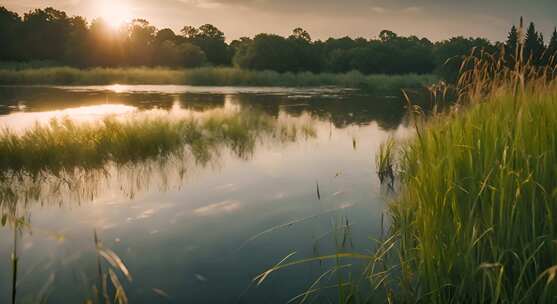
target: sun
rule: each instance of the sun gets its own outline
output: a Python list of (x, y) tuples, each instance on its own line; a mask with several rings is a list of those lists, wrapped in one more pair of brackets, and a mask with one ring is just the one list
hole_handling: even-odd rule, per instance
[(108, 25), (114, 29), (116, 29), (129, 22), (132, 21), (131, 7), (124, 2), (126, 1), (112, 1), (102, 0), (98, 2), (98, 13), (99, 17), (103, 19)]

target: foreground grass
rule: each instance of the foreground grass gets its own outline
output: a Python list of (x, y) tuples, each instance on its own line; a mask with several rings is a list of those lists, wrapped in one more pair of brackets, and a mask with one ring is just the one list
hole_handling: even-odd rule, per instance
[(430, 303), (554, 303), (557, 299), (557, 287), (553, 281), (557, 272), (557, 160), (557, 90), (551, 89), (542, 93), (531, 91), (515, 96), (509, 94), (490, 98), (485, 102), (473, 106), (463, 114), (433, 118), (415, 140), (405, 147), (401, 163), (403, 188), (400, 198), (392, 206), (394, 233), (399, 236), (404, 276), (402, 289), (408, 301), (422, 301)]
[(432, 75), (401, 75), (397, 76), (377, 75), (364, 75), (358, 72), (351, 72), (343, 74), (334, 74), (328, 73), (316, 74), (308, 72), (300, 73), (280, 73), (272, 71), (251, 71), (234, 68), (201, 68), (182, 70), (176, 70), (164, 68), (96, 68), (84, 70), (66, 67), (43, 67), (45, 68), (0, 69), (0, 85), (104, 85), (117, 83), (124, 84), (165, 84), (188, 85), (225, 86), (279, 86), (298, 87), (321, 86), (334, 86), (364, 89), (371, 92), (387, 92), (398, 91), (402, 88), (420, 88), (433, 83), (438, 79)]

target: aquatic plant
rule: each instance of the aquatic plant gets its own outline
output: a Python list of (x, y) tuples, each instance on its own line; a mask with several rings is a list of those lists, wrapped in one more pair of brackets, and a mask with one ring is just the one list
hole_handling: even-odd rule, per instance
[(389, 138), (388, 140), (382, 143), (376, 156), (376, 160), (377, 174), (381, 184), (386, 184), (392, 189), (394, 188), (395, 176), (395, 141), (393, 138)]
[[(248, 159), (253, 153), (258, 141), (292, 142), (300, 138), (308, 138), (316, 136), (310, 119), (280, 119), (252, 110), (241, 110), (237, 112), (213, 111), (201, 117), (175, 117), (169, 114), (124, 118), (108, 117), (100, 121), (87, 123), (77, 123), (68, 118), (52, 121), (48, 124), (38, 124), (21, 132), (6, 130), (0, 131), (0, 210), (14, 214), (18, 206), (25, 207), (29, 202), (41, 201), (43, 197), (55, 202), (64, 201), (63, 193), (72, 193), (67, 198), (78, 202), (85, 198), (90, 199), (96, 196), (98, 185), (114, 176), (133, 180), (131, 189), (121, 186), (132, 198), (138, 186), (160, 171), (166, 171), (159, 174), (162, 179), (169, 174), (176, 174), (181, 181), (188, 168), (198, 165), (204, 166), (222, 152), (227, 151), (242, 159)], [(51, 198), (47, 193), (56, 194), (57, 199)]]

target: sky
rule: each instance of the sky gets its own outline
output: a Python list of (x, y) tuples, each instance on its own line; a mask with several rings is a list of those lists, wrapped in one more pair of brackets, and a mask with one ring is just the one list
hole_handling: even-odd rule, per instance
[(526, 21), (534, 21), (547, 39), (557, 24), (557, 0), (0, 0), (0, 5), (21, 14), (35, 8), (53, 7), (65, 11), (70, 15), (80, 15), (90, 20), (99, 17), (112, 20), (115, 24), (134, 18), (145, 18), (158, 28), (170, 28), (178, 32), (185, 25), (199, 26), (210, 22), (224, 32), (228, 41), (244, 36), (252, 36), (259, 33), (274, 33), (287, 36), (293, 28), (301, 27), (307, 30), (314, 39), (349, 36), (354, 37), (375, 38), (382, 29), (389, 29), (401, 35), (415, 35), (437, 41), (460, 35), (468, 37), (484, 37), (494, 41), (504, 40), (511, 25), (518, 24), (520, 16), (524, 16)]

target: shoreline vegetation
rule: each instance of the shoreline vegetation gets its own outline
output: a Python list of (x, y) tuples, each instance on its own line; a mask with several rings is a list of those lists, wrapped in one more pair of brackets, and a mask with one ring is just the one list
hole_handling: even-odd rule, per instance
[[(291, 262), (284, 260), (256, 278), (261, 283), (270, 273), (283, 268), (316, 261), (333, 260), (338, 264), (327, 272), (335, 272), (355, 260), (366, 260), (366, 265), (355, 273), (349, 270), (342, 274), (335, 287), (338, 291), (340, 303), (367, 303), (378, 296), (381, 302), (398, 303), (555, 303), (557, 299), (557, 221), (555, 217), (557, 210), (557, 65), (540, 66), (525, 57), (523, 45), (519, 43), (512, 63), (505, 62), (505, 58), (495, 57), (480, 51), (471, 53), (465, 60), (456, 91), (459, 101), (450, 108), (427, 116), (409, 113), (415, 132), (414, 138), (394, 143), (390, 140), (384, 143), (377, 158), (378, 178), (392, 190), (390, 175), (394, 167), (399, 182), (388, 208), (391, 221), (389, 234), (377, 242), (377, 248), (365, 254), (338, 249), (336, 254)], [(321, 277), (303, 295), (317, 294), (321, 289)]]
[(69, 67), (43, 67), (39, 68), (32, 68), (12, 69), (0, 68), (0, 85), (102, 85), (117, 84), (168, 85), (220, 86), (316, 87), (321, 86), (330, 86), (359, 89), (372, 93), (384, 93), (397, 92), (401, 89), (420, 89), (438, 82), (438, 77), (434, 75), (419, 75), (415, 74), (401, 75), (365, 75), (356, 71), (345, 73), (315, 73), (309, 72), (293, 73), (289, 72), (283, 73), (272, 71), (258, 71), (227, 67), (206, 67), (187, 69), (174, 69), (161, 67), (153, 68), (148, 67), (130, 68), (103, 68), (81, 69)]
[(383, 247), (395, 247), (398, 261), (392, 264), (400, 271), (399, 279), (393, 283), (399, 288), (397, 299), (403, 302), (454, 303), (554, 303), (557, 299), (556, 277), (557, 273), (557, 222), (554, 217), (557, 209), (557, 66), (553, 63), (545, 67), (536, 65), (524, 55), (524, 45), (519, 43), (516, 50), (514, 64), (506, 64), (504, 58), (493, 57), (484, 53), (469, 55), (459, 80), (458, 95), (460, 100), (451, 110), (425, 119), (416, 116), (416, 137), (400, 144), (394, 154), (399, 166), (400, 190), (389, 209), (393, 221), (390, 237)]

